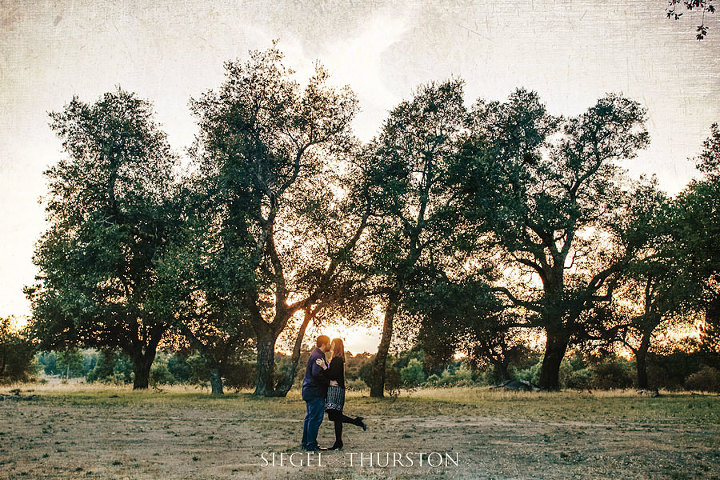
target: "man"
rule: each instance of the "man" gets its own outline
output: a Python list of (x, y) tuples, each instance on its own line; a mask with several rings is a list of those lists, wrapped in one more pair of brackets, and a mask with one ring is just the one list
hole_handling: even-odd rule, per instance
[(329, 337), (325, 335), (321, 335), (317, 337), (316, 346), (307, 362), (306, 370), (302, 385), (302, 397), (306, 404), (307, 413), (304, 421), (302, 443), (303, 450), (311, 451), (324, 450), (319, 447), (317, 441), (318, 431), (323, 419), (325, 400), (329, 381), (323, 373), (323, 367), (317, 364), (317, 360), (321, 359), (323, 363), (328, 367), (324, 354), (330, 350), (331, 342)]

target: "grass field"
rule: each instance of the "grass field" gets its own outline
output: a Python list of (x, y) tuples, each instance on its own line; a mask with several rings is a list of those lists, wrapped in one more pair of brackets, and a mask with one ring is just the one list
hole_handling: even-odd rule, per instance
[[(309, 457), (297, 453), (289, 464), (291, 454), (299, 451), (305, 405), (295, 390), (286, 398), (256, 398), (246, 391), (214, 399), (207, 392), (181, 386), (135, 393), (128, 387), (85, 385), (37, 385), (2, 386), (0, 393), (9, 395), (12, 388), (21, 388), (21, 397), (35, 396), (28, 400), (6, 399), (0, 403), (0, 478), (120, 478), (141, 479), (222, 478), (245, 479), (406, 479), (425, 478), (452, 479), (685, 479), (720, 478), (720, 395), (662, 393), (657, 399), (631, 391), (598, 392), (516, 393), (478, 388), (430, 389), (404, 393), (396, 399), (371, 399), (366, 392), (348, 393), (345, 414), (364, 416), (369, 427), (367, 433), (351, 425), (345, 427), (345, 449), (341, 452), (327, 452)], [(320, 428), (320, 444), (329, 446), (333, 440), (332, 425), (326, 420)], [(264, 462), (263, 457), (271, 461), (275, 452), (276, 466)], [(399, 464), (393, 453), (402, 454)], [(420, 453), (426, 454), (420, 466)]]

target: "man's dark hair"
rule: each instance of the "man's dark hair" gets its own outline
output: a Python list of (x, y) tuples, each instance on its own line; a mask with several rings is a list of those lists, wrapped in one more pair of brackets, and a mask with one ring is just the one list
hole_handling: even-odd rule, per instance
[(321, 335), (317, 337), (316, 346), (319, 347), (327, 343), (330, 343), (330, 338), (326, 335)]

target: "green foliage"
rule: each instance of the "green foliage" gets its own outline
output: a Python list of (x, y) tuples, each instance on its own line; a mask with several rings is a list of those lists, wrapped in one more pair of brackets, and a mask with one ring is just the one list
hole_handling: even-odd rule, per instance
[(632, 387), (634, 379), (633, 363), (620, 357), (614, 358), (605, 358), (591, 364), (592, 378), (592, 384), (593, 388), (603, 389), (618, 388), (627, 388)]
[[(192, 295), (180, 294), (186, 310), (194, 314), (181, 334), (194, 339), (207, 347), (192, 346), (220, 363), (219, 351), (246, 345), (247, 333), (235, 327), (251, 325), (257, 351), (256, 394), (273, 396), (278, 388), (272, 347), (294, 313), (322, 302), (323, 308), (338, 304), (345, 295), (336, 295), (354, 282), (344, 270), (369, 214), (357, 180), (360, 173), (356, 158), (358, 146), (351, 132), (351, 122), (358, 110), (357, 99), (349, 87), (335, 89), (328, 84), (329, 73), (319, 64), (303, 89), (292, 76), (294, 72), (283, 64), (283, 55), (274, 44), (270, 49), (250, 52), (248, 61), (226, 61), (224, 82), (215, 90), (211, 90), (190, 101), (191, 110), (197, 118), (200, 131), (190, 152), (198, 171), (188, 184), (192, 197), (187, 207), (192, 247), (179, 252), (193, 267), (187, 275)], [(342, 198), (335, 194), (341, 190), (348, 194)], [(202, 318), (193, 318), (199, 310)]]
[(225, 368), (223, 376), (225, 386), (237, 390), (253, 387), (255, 385), (256, 373), (256, 367), (254, 363), (243, 359), (238, 359), (229, 366)]
[[(50, 112), (50, 126), (61, 139), (66, 156), (44, 172), (49, 182), (49, 193), (45, 198), (48, 228), (38, 243), (33, 260), (39, 269), (38, 283), (24, 289), (32, 305), (33, 318), (31, 325), (43, 348), (63, 350), (78, 345), (100, 348), (121, 348), (133, 356), (136, 362), (148, 364), (171, 319), (172, 302), (163, 302), (156, 267), (165, 252), (177, 213), (172, 203), (175, 156), (170, 150), (166, 137), (154, 120), (150, 103), (118, 87), (116, 91), (105, 93), (95, 104), (84, 103), (76, 97), (59, 112)], [(138, 388), (145, 387), (146, 378), (135, 378)]]
[(125, 384), (133, 381), (133, 374), (134, 376), (132, 361), (128, 355), (120, 351), (110, 350), (106, 350), (98, 353), (95, 367), (87, 373), (86, 381), (90, 383), (97, 382), (116, 384)]
[[(581, 389), (620, 389), (632, 387), (634, 378), (634, 363), (620, 357), (610, 356), (598, 359), (584, 357), (580, 352), (576, 351), (570, 356), (563, 359), (559, 372), (560, 384), (562, 388)], [(542, 363), (542, 359), (528, 368), (516, 371), (513, 376), (517, 379), (528, 381), (536, 385), (539, 380)]]
[(68, 350), (61, 351), (57, 353), (57, 368), (60, 375), (66, 378), (78, 377), (83, 376), (83, 353), (78, 349), (66, 349)]
[(698, 371), (689, 375), (685, 381), (685, 385), (686, 389), (690, 390), (714, 392), (720, 392), (720, 370), (704, 364), (701, 369)]
[(36, 355), (36, 360), (39, 366), (43, 371), (47, 375), (57, 375), (59, 372), (57, 368), (57, 356), (55, 352), (52, 351), (48, 352), (38, 352)]
[(187, 357), (176, 354), (172, 354), (167, 361), (167, 366), (168, 370), (178, 383), (188, 383), (192, 375), (192, 370), (191, 366), (187, 361)]
[(373, 361), (368, 361), (359, 367), (358, 372), (358, 378), (365, 382), (368, 387), (372, 387), (373, 375)]
[(588, 368), (581, 368), (576, 370), (571, 371), (567, 378), (566, 387), (572, 389), (590, 389), (595, 387), (594, 381), (594, 377), (592, 369)]
[(150, 371), (150, 385), (176, 384), (176, 379), (170, 372), (167, 366), (167, 363), (163, 361), (158, 361), (156, 360), (153, 364)]
[(540, 371), (542, 364), (542, 359), (535, 364), (525, 369), (520, 370), (514, 373), (515, 379), (527, 381), (537, 386), (539, 379), (540, 375)]
[[(561, 361), (571, 340), (582, 341), (588, 330), (588, 312), (596, 304), (608, 300), (621, 266), (631, 259), (644, 238), (626, 235), (623, 222), (632, 199), (621, 187), (623, 175), (617, 162), (635, 157), (637, 150), (646, 146), (649, 140), (644, 124), (647, 111), (636, 102), (615, 94), (608, 94), (582, 114), (574, 117), (558, 118), (548, 114), (537, 93), (518, 88), (505, 103), (478, 100), (471, 113), (471, 134), (455, 164), (456, 180), (467, 206), (463, 213), (475, 228), (477, 241), (467, 244), (470, 250), (494, 248), (500, 281), (494, 290), (502, 295), (507, 306), (523, 311), (514, 325), (544, 328), (547, 337), (546, 358), (539, 380), (541, 389), (559, 388)], [(542, 290), (517, 282), (519, 274), (531, 274), (541, 281)], [(514, 275), (502, 276), (512, 268)]]
[[(370, 380), (372, 364), (374, 357), (374, 355), (367, 353), (361, 353), (363, 354), (351, 355), (346, 355), (345, 374), (347, 380), (357, 380), (365, 381), (365, 379)], [(365, 385), (369, 387), (369, 383)], [(304, 371), (302, 373), (304, 376)]]
[(662, 353), (655, 353), (649, 356), (648, 375), (650, 384), (658, 388), (663, 388), (679, 390), (683, 388), (685, 378), (689, 375), (696, 372), (700, 369), (703, 362), (703, 356), (696, 351), (691, 350), (692, 346), (686, 345), (678, 345), (670, 351)]
[(424, 382), (426, 378), (423, 369), (422, 363), (416, 359), (411, 359), (408, 363), (408, 365), (400, 370), (401, 379), (404, 386), (414, 387)]
[(0, 318), (0, 383), (7, 383), (19, 381), (28, 381), (37, 371), (38, 365), (35, 361), (36, 344), (29, 338), (27, 330), (19, 330), (15, 327), (13, 317)]
[(427, 380), (428, 385), (440, 387), (459, 386), (469, 386), (474, 384), (473, 374), (470, 368), (463, 363), (458, 368), (452, 369), (449, 368), (442, 371), (443, 372), (439, 375), (432, 374)]

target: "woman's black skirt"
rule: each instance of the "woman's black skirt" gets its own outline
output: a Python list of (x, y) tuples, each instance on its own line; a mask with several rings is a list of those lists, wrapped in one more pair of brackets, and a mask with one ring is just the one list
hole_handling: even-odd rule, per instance
[(343, 409), (345, 398), (345, 389), (339, 386), (329, 386), (328, 388), (325, 405), (325, 410), (337, 410), (342, 411)]

